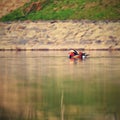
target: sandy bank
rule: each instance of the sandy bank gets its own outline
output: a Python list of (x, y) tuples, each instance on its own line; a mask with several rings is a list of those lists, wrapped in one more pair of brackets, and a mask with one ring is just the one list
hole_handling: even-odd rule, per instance
[(18, 50), (22, 49), (26, 50), (31, 49), (37, 49), (41, 50), (48, 49), (48, 50), (53, 49), (68, 49), (72, 48), (79, 49), (120, 49), (120, 21), (115, 22), (109, 21), (97, 21), (99, 22), (93, 21), (35, 21), (37, 22), (28, 21), (20, 22), (22, 21), (18, 22), (0, 23), (0, 48), (1, 50), (6, 49), (18, 49)]

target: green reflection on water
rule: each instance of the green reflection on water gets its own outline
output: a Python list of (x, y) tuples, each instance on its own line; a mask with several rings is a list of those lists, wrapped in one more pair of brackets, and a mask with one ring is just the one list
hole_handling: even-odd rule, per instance
[[(119, 84), (110, 83), (110, 82), (91, 80), (80, 80), (68, 78), (67, 77), (62, 79), (56, 78), (50, 78), (46, 80), (41, 84), (42, 83), (28, 83), (28, 84), (24, 86), (34, 90), (31, 93), (30, 97), (27, 102), (28, 103), (29, 101), (31, 105), (32, 103), (32, 108), (38, 113), (42, 115), (40, 116), (44, 119), (61, 119), (62, 110), (63, 108), (64, 114), (63, 112), (64, 120), (73, 120), (71, 119), (78, 120), (76, 119), (83, 120), (97, 120), (98, 118), (102, 120), (103, 119), (107, 118), (112, 119), (113, 116), (114, 118), (119, 115), (120, 108), (119, 107), (120, 103), (119, 102), (120, 98), (119, 93), (120, 93)], [(39, 92), (38, 94), (39, 89), (41, 89), (42, 93), (41, 97), (39, 99)], [(61, 107), (61, 102), (62, 98), (63, 102)], [(58, 85), (57, 81), (60, 81)], [(20, 84), (19, 87), (21, 87)], [(24, 88), (19, 88), (22, 89)], [(63, 98), (62, 97), (63, 94)]]

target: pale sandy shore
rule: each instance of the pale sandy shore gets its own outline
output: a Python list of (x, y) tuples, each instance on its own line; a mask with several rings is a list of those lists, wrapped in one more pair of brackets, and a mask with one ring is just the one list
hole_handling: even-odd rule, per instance
[(73, 48), (76, 49), (100, 50), (120, 50), (120, 21), (94, 21), (82, 20), (80, 21), (33, 21), (35, 22), (29, 21), (22, 21), (4, 23), (0, 22), (0, 50), (65, 50)]

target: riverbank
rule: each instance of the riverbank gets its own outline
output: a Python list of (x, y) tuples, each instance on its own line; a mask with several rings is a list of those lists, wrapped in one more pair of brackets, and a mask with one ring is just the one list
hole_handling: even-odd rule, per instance
[(80, 21), (33, 21), (35, 22), (29, 21), (22, 21), (14, 22), (0, 23), (0, 50), (51, 50), (65, 50), (73, 48), (75, 49), (96, 50), (120, 50), (120, 21), (115, 21), (117, 22), (111, 21), (92, 21), (82, 20)]

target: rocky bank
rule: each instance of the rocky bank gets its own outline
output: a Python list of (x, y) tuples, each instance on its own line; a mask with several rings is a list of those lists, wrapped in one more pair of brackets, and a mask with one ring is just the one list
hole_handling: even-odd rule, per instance
[(64, 49), (68, 49), (72, 48), (79, 49), (91, 49), (89, 50), (98, 49), (102, 49), (100, 50), (107, 49), (116, 49), (120, 50), (120, 21), (115, 22), (111, 21), (90, 21), (82, 20), (80, 21), (33, 21), (35, 22), (29, 21), (25, 21), (21, 22), (21, 21), (16, 22), (0, 23), (0, 50), (18, 50), (25, 49), (23, 50), (36, 49), (42, 50), (45, 49), (53, 50), (60, 49), (58, 50)]

